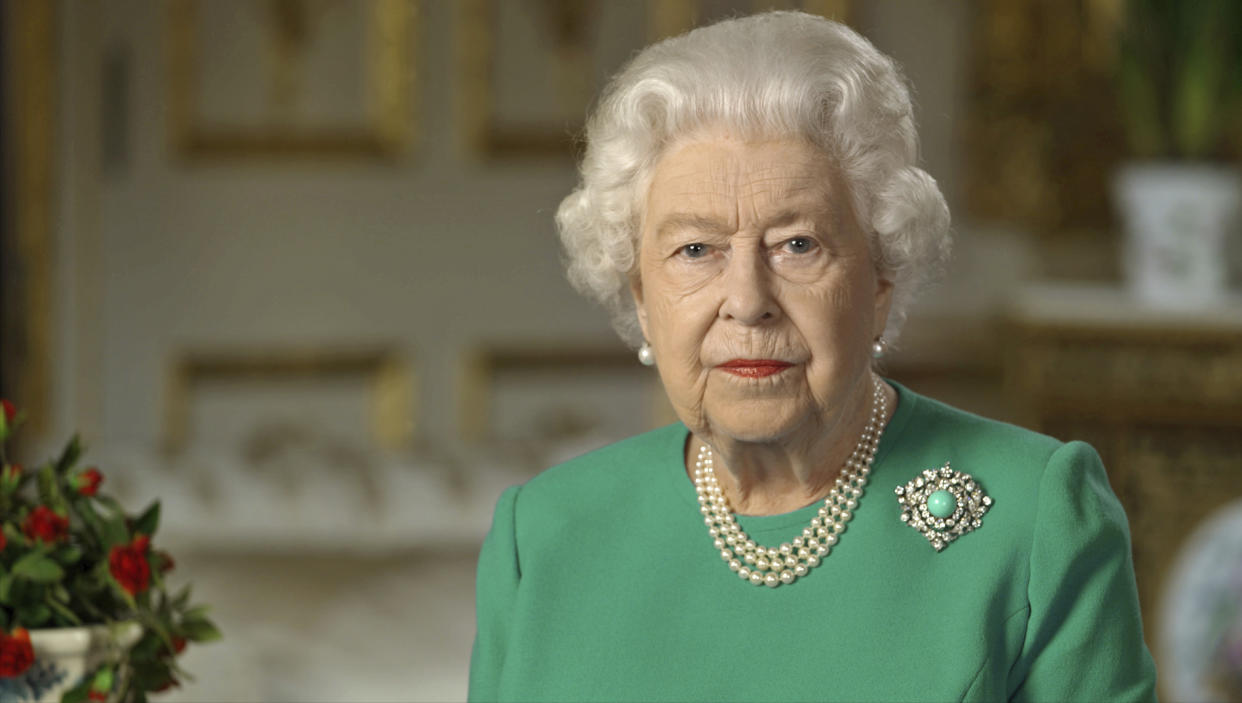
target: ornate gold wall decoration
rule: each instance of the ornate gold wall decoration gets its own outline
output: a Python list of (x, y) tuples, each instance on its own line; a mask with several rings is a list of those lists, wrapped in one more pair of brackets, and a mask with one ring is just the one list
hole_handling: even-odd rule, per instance
[[(291, 391), (299, 391), (325, 384), (351, 383), (368, 396), (370, 435), (375, 446), (387, 449), (409, 448), (414, 435), (416, 383), (411, 363), (399, 352), (388, 349), (277, 349), (273, 350), (237, 351), (233, 350), (188, 352), (173, 361), (168, 370), (166, 389), (163, 446), (167, 452), (178, 452), (191, 444), (190, 419), (195, 394), (210, 384), (231, 384), (242, 391), (264, 384), (280, 384)], [(253, 421), (272, 427), (280, 427), (284, 433), (300, 430), (285, 419), (256, 416)], [(287, 402), (296, 405), (301, 397), (289, 393)]]
[(1019, 223), (1041, 230), (1108, 227), (1112, 220), (1108, 181), (1111, 171), (1124, 154), (1123, 134), (1118, 120), (1119, 109), (1112, 81), (1114, 35), (1120, 15), (1120, 0), (981, 0), (977, 5), (969, 79), (968, 108), (961, 135), (966, 150), (965, 201), (972, 216), (979, 220)]
[(636, 51), (652, 41), (685, 32), (697, 25), (736, 15), (768, 9), (800, 9), (847, 21), (852, 0), (647, 0), (643, 2), (608, 2), (599, 0), (460, 0), (458, 47), (461, 76), (460, 110), (467, 150), (486, 158), (523, 157), (570, 158), (590, 105), (610, 77)]
[[(566, 344), (530, 345), (497, 344), (480, 346), (464, 355), (460, 370), (458, 402), (459, 424), (465, 441), (536, 445), (590, 434), (620, 438), (676, 421), (655, 371), (641, 365), (629, 349)], [(508, 426), (499, 426), (504, 419)]]
[[(168, 111), (171, 146), (177, 155), (193, 158), (224, 156), (394, 156), (406, 152), (412, 143), (415, 79), (413, 47), (417, 33), (417, 3), (413, 0), (360, 0), (356, 2), (327, 2), (320, 0), (211, 1), (172, 0), (161, 7), (167, 13)], [(344, 78), (334, 72), (342, 65), (356, 70)], [(220, 32), (229, 37), (229, 42), (219, 42)]]

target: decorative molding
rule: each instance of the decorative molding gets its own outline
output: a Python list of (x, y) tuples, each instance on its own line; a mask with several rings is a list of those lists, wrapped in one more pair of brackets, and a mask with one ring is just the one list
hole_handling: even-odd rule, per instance
[(1116, 30), (1122, 8), (1116, 0), (980, 0), (974, 27), (966, 114), (960, 133), (966, 148), (965, 205), (975, 220), (1017, 223), (1042, 231), (1078, 230), (1093, 237), (1112, 225), (1112, 201), (1108, 183), (1113, 169), (1125, 153), (1112, 74)]
[[(418, 29), (418, 6), (415, 0), (370, 0), (333, 5), (336, 10), (361, 12), (365, 35), (362, 41), (364, 74), (360, 76), (366, 101), (364, 122), (354, 125), (327, 124), (309, 127), (277, 120), (258, 126), (205, 125), (195, 106), (204, 58), (199, 18), (202, 10), (213, 5), (195, 0), (171, 0), (164, 5), (167, 16), (167, 39), (169, 136), (174, 154), (192, 159), (212, 157), (326, 157), (359, 156), (396, 157), (411, 148), (416, 87), (413, 46)], [(276, 18), (308, 13), (309, 0), (266, 0)], [(296, 16), (288, 22), (296, 39), (303, 26)], [(266, 51), (270, 55), (282, 55), (280, 41)], [(296, 73), (296, 66), (290, 66), (281, 75)], [(250, 7), (264, 7), (255, 2)], [(276, 80), (278, 90), (283, 82)]]
[(175, 453), (187, 447), (192, 396), (200, 385), (216, 381), (255, 383), (278, 381), (308, 381), (356, 378), (369, 385), (371, 435), (378, 446), (388, 449), (408, 448), (412, 442), (415, 424), (414, 405), (416, 382), (411, 363), (400, 353), (387, 348), (354, 350), (329, 348), (292, 350), (208, 351), (187, 352), (176, 359), (169, 366), (166, 387), (163, 445), (166, 451)]
[[(463, 355), (460, 368), (458, 401), (459, 423), (463, 439), (471, 443), (495, 441), (499, 439), (493, 425), (495, 419), (493, 409), (497, 388), (502, 379), (556, 373), (566, 384), (586, 388), (584, 381), (591, 377), (602, 378), (610, 376), (643, 386), (643, 397), (637, 410), (642, 425), (648, 429), (676, 421), (655, 371), (640, 365), (632, 351), (611, 346), (575, 346), (571, 344), (520, 345), (499, 344), (481, 346)], [(584, 404), (596, 407), (611, 402), (609, 398), (593, 395), (584, 398)], [(592, 430), (597, 428), (579, 427), (566, 429)]]

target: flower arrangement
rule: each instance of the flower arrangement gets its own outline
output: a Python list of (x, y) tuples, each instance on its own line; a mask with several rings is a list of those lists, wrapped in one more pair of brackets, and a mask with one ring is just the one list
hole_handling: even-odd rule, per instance
[(160, 507), (158, 499), (135, 518), (114, 499), (98, 491), (106, 478), (96, 467), (76, 468), (83, 449), (75, 435), (56, 459), (31, 471), (8, 461), (4, 445), (26, 416), (7, 400), (0, 400), (0, 653), (0, 689), (28, 671), (35, 662), (29, 630), (106, 624), (113, 632), (131, 622), (141, 626), (141, 635), (119, 661), (103, 662), (62, 695), (62, 703), (113, 700), (129, 703), (146, 701), (148, 693), (162, 691), (193, 678), (177, 665), (176, 658), (188, 643), (220, 639), (220, 632), (206, 616), (208, 606), (191, 606), (189, 584), (171, 597), (165, 590), (164, 575), (175, 567), (169, 553), (151, 548), (151, 540), (159, 525)]

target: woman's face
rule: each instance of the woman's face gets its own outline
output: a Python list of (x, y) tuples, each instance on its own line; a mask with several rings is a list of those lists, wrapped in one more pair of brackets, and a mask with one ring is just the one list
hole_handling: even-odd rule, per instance
[(713, 131), (672, 145), (656, 165), (642, 222), (639, 263), (631, 285), (644, 335), (653, 349), (661, 378), (676, 412), (692, 431), (705, 438), (723, 435), (738, 441), (767, 443), (813, 436), (831, 427), (868, 395), (870, 344), (884, 329), (891, 296), (891, 283), (877, 277), (866, 237), (858, 225), (838, 171), (824, 151), (798, 140), (744, 141)]

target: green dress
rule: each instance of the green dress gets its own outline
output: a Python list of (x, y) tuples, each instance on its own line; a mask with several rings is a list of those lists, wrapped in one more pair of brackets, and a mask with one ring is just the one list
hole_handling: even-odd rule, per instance
[[(1069, 443), (957, 410), (892, 383), (900, 400), (877, 451), (871, 481), (837, 547), (806, 577), (774, 589), (744, 582), (722, 561), (709, 536), (682, 459), (689, 430), (679, 423), (625, 440), (560, 465), (502, 494), (479, 559), (477, 587), (478, 628), (471, 663), (470, 700), (590, 701), (1154, 701), (1155, 669), (1143, 640), (1126, 519), (1095, 450), (1080, 441)], [(895, 488), (946, 462), (975, 478), (994, 502), (979, 526), (937, 553), (921, 533), (901, 521)], [(789, 514), (738, 518), (742, 528), (761, 544), (776, 546), (798, 535), (819, 508), (817, 503)]]

